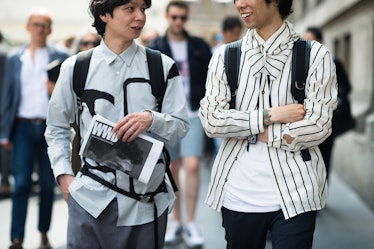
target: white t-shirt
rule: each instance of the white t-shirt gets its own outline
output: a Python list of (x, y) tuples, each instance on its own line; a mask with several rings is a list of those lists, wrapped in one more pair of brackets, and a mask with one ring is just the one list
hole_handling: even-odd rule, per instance
[(21, 76), (21, 100), (20, 105), (18, 111), (18, 117), (27, 118), (46, 118), (48, 110), (49, 100), (48, 92), (46, 84), (47, 84), (47, 73), (46, 68), (49, 61), (49, 57), (48, 52), (46, 48), (40, 48), (35, 51), (34, 59), (32, 59), (29, 49), (25, 50), (25, 51), (21, 58), (22, 63)]
[(190, 84), (190, 75), (188, 59), (188, 45), (187, 40), (183, 40), (185, 41), (170, 41), (169, 43), (173, 57), (174, 61), (175, 61), (182, 79), (183, 84), (186, 98), (188, 107), (188, 111), (189, 115), (190, 118), (199, 116), (198, 115), (198, 111), (192, 111), (190, 97), (191, 96), (190, 91), (191, 93)]
[(258, 143), (249, 145), (249, 151), (245, 150), (240, 158), (236, 169), (231, 178), (236, 180), (234, 181), (229, 181), (228, 188), (223, 203), (224, 207), (231, 210), (241, 212), (256, 212), (260, 213), (265, 212), (270, 212), (280, 210), (280, 202), (277, 196), (275, 184), (273, 182), (270, 165), (266, 151), (267, 146), (264, 142), (256, 141)]

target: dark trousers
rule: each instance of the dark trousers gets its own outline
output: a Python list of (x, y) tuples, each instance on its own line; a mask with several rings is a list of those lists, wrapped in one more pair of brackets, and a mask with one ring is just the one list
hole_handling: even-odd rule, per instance
[(331, 137), (333, 136), (329, 136), (324, 142), (318, 146), (321, 152), (326, 168), (327, 174), (328, 179), (329, 177), (331, 166), (331, 157), (333, 149), (334, 142), (334, 138)]
[[(146, 224), (133, 226), (117, 226), (118, 212), (118, 208), (117, 199), (114, 199), (96, 219), (93, 217), (78, 204), (71, 195), (69, 195), (68, 202), (69, 216), (68, 221), (67, 244), (67, 249), (142, 249), (152, 249), (156, 248), (154, 241), (155, 241), (154, 233), (155, 225), (154, 221)], [(158, 231), (158, 248), (164, 248), (164, 240), (168, 215), (168, 209), (157, 219)], [(153, 208), (152, 203), (149, 208)]]
[(9, 177), (11, 169), (11, 164), (12, 166), (11, 159), (11, 151), (8, 150), (2, 147), (0, 149), (1, 158), (0, 160), (1, 166), (0, 164), (1, 172), (1, 185), (5, 186), (9, 186), (10, 185), (9, 181)]
[(39, 219), (38, 230), (41, 232), (47, 232), (50, 227), (54, 197), (54, 193), (55, 181), (48, 156), (47, 151), (47, 145), (44, 136), (46, 126), (45, 122), (36, 124), (28, 122), (21, 121), (16, 123), (14, 134), (12, 159), (13, 157), (13, 168), (12, 170), (14, 178), (14, 189), (12, 197), (12, 212), (11, 235), (11, 240), (18, 239), (23, 240), (24, 236), (26, 218), (28, 207), (28, 202), (30, 191), (32, 187), (32, 174), (34, 170), (34, 162), (37, 161), (39, 166), (38, 170), (40, 191), (39, 192)]
[(311, 249), (313, 242), (313, 236), (315, 228), (316, 212), (314, 211), (301, 214), (287, 220), (286, 221), (281, 210), (275, 212), (263, 213), (245, 213), (229, 210), (223, 207), (222, 209), (223, 225), (225, 232), (225, 238), (227, 242), (227, 249), (263, 249), (266, 245), (267, 233), (270, 231), (273, 249)]

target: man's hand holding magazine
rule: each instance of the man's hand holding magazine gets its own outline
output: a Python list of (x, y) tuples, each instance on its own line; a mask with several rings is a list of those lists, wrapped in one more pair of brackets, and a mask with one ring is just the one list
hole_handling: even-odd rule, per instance
[(153, 120), (151, 112), (147, 111), (143, 111), (145, 112), (132, 113), (127, 115), (118, 122), (113, 128), (113, 133), (117, 132), (117, 138), (122, 140), (124, 142), (128, 142), (132, 141), (140, 134), (146, 131), (151, 125)]

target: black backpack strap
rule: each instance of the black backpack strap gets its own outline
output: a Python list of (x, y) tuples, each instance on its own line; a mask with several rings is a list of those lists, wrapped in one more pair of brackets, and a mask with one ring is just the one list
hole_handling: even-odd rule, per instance
[(231, 43), (226, 44), (224, 58), (224, 65), (228, 83), (230, 87), (231, 94), (230, 109), (235, 109), (236, 95), (238, 84), (239, 67), (240, 63), (241, 51), (242, 39), (239, 40)]
[(150, 82), (153, 96), (156, 98), (156, 107), (158, 112), (161, 112), (163, 99), (165, 94), (166, 88), (166, 84), (164, 79), (163, 66), (162, 62), (161, 53), (160, 51), (151, 49), (146, 47), (146, 53), (147, 57), (148, 67), (150, 78)]
[[(161, 55), (160, 51), (152, 49), (146, 47), (146, 52), (149, 72), (150, 78), (150, 82), (153, 96), (156, 98), (156, 110), (161, 113), (163, 99), (165, 94), (166, 88), (166, 83), (164, 79), (163, 67)], [(174, 192), (178, 191), (178, 188), (173, 177), (169, 167), (170, 163), (170, 157), (169, 153), (165, 147), (164, 147), (162, 152), (165, 158), (166, 172), (168, 176)]]
[(291, 91), (293, 96), (300, 104), (304, 103), (305, 95), (305, 91), (306, 79), (308, 74), (309, 68), (310, 53), (311, 47), (311, 43), (309, 40), (299, 39), (294, 44), (292, 58), (292, 76), (291, 80), (292, 84)]
[(89, 66), (93, 51), (93, 49), (91, 49), (86, 51), (80, 52), (77, 56), (76, 62), (74, 67), (73, 76), (73, 89), (75, 93), (77, 96), (77, 101), (78, 107), (81, 112), (82, 108), (81, 103), (81, 99), (85, 86), (87, 77)]
[(74, 67), (73, 74), (73, 89), (77, 97), (76, 101), (77, 103), (78, 112), (78, 116), (76, 118), (77, 129), (76, 130), (78, 141), (77, 150), (79, 153), (80, 147), (80, 132), (79, 123), (80, 115), (83, 109), (82, 104), (81, 98), (83, 94), (86, 82), (89, 66), (93, 51), (93, 49), (92, 49), (78, 53)]
[[(304, 104), (305, 95), (305, 91), (306, 79), (308, 74), (310, 57), (311, 43), (309, 40), (300, 39), (295, 42), (293, 49), (292, 62), (292, 81), (291, 91), (293, 96), (300, 104)], [(310, 161), (311, 157), (308, 149), (301, 150), (302, 157), (304, 161)]]

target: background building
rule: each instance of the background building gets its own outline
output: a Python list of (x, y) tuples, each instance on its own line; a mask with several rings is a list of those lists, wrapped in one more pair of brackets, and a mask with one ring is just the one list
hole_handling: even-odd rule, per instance
[(349, 76), (353, 89), (351, 94), (352, 108), (353, 114), (356, 118), (357, 124), (355, 131), (350, 132), (337, 139), (334, 152), (336, 156), (333, 156), (335, 169), (357, 192), (373, 209), (374, 207), (374, 127), (374, 94), (373, 90), (374, 82), (374, 0), (302, 0), (300, 1), (294, 1), (294, 13), (292, 17), (296, 28), (299, 32), (303, 32), (307, 26), (317, 26), (321, 27), (324, 33), (324, 42), (333, 54), (342, 60)]
[[(294, 13), (290, 18), (295, 25), (296, 31), (303, 33), (307, 26), (320, 26), (324, 33), (325, 44), (331, 52), (342, 60), (347, 71), (353, 88), (351, 96), (353, 112), (358, 124), (356, 129), (338, 138), (336, 142), (333, 157), (335, 169), (357, 192), (370, 206), (374, 209), (374, 149), (374, 72), (373, 68), (374, 62), (374, 0), (300, 0), (294, 1)], [(51, 10), (54, 18), (53, 31), (50, 39), (57, 42), (77, 33), (84, 27), (90, 24), (91, 20), (88, 15), (87, 8), (89, 0), (35, 0), (31, 1), (19, 0), (0, 0), (0, 29), (8, 40), (17, 45), (28, 38), (24, 27), (29, 8), (41, 6)], [(191, 7), (191, 17), (187, 27), (192, 34), (203, 36), (208, 42), (213, 43), (213, 36), (220, 31), (222, 19), (227, 15), (238, 14), (231, 0), (189, 0)], [(166, 25), (164, 17), (165, 7), (169, 0), (153, 0), (153, 6), (148, 12), (148, 18), (146, 28), (156, 29), (160, 34), (164, 33)]]

